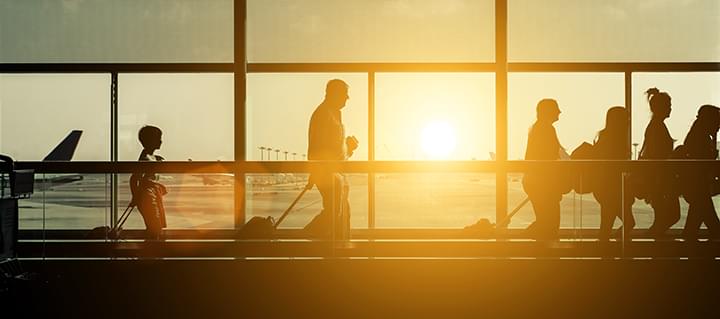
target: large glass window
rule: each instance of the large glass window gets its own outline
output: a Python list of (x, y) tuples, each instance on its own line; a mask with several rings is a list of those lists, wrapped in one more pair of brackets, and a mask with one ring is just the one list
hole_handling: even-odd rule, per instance
[(720, 2), (714, 0), (668, 1), (652, 0), (644, 1), (608, 0), (601, 1), (591, 0), (508, 0), (508, 43), (509, 61), (518, 62), (544, 61), (549, 62), (571, 62), (582, 61), (605, 62), (712, 62), (720, 59)]
[(37, 1), (5, 0), (0, 3), (0, 62), (50, 63), (65, 62), (160, 62), (233, 62), (233, 0), (212, 0), (204, 1), (182, 0), (120, 1), (106, 0), (72, 1), (41, 0)]
[[(142, 126), (151, 125), (159, 127), (163, 132), (161, 148), (155, 152), (169, 161), (201, 160), (205, 161), (234, 160), (234, 107), (232, 74), (120, 74), (118, 80), (118, 128), (119, 160), (136, 161), (142, 149), (137, 133)], [(234, 178), (228, 174), (159, 174), (159, 181), (167, 187), (168, 193), (165, 200), (169, 228), (234, 228), (233, 199)], [(123, 207), (130, 199), (128, 180), (130, 175), (122, 174), (119, 180), (119, 205)], [(128, 227), (142, 227), (142, 219), (137, 215), (129, 219)]]
[(377, 173), (376, 178), (376, 227), (381, 228), (462, 228), (473, 224), (481, 218), (485, 218), (491, 221), (495, 221), (495, 174), (457, 173), (427, 173), (395, 174)]
[(74, 130), (82, 131), (72, 160), (99, 161), (109, 160), (110, 152), (110, 74), (2, 74), (0, 80), (0, 151), (18, 160), (42, 160), (67, 136)]
[[(698, 73), (677, 73), (633, 73), (632, 81), (633, 89), (632, 95), (633, 105), (632, 138), (635, 158), (640, 151), (644, 140), (644, 132), (651, 117), (651, 113), (645, 92), (649, 88), (655, 87), (671, 96), (672, 110), (670, 117), (664, 121), (671, 135), (676, 141), (675, 146), (683, 144), (686, 135), (696, 117), (699, 107), (706, 104), (720, 106), (720, 73), (716, 72)], [(649, 227), (653, 219), (652, 207), (641, 201), (637, 201), (633, 210), (635, 214), (642, 217), (638, 224), (643, 227)], [(674, 227), (679, 228), (684, 226), (687, 209), (687, 203), (681, 199), (681, 219)], [(720, 198), (714, 197), (716, 208), (720, 203)]]
[(495, 102), (494, 75), (487, 73), (377, 73), (375, 84), (375, 127), (376, 135), (375, 152), (377, 160), (487, 160), (494, 157), (495, 147)]
[(490, 62), (494, 60), (494, 0), (455, 0), (447, 1), (425, 0), (405, 1), (383, 0), (370, 1), (358, 0), (347, 1), (325, 0), (249, 0), (247, 14), (248, 62)]
[(155, 125), (163, 130), (163, 144), (158, 152), (169, 161), (203, 160), (207, 161), (222, 160), (234, 160), (234, 113), (233, 74), (120, 74), (118, 80), (118, 130), (119, 160), (136, 160), (142, 148), (137, 135), (140, 128), (146, 125)]
[(309, 121), (314, 111), (324, 99), (326, 85), (329, 80), (340, 79), (349, 85), (348, 99), (342, 111), (342, 119), (347, 136), (356, 136), (360, 143), (350, 160), (367, 160), (368, 142), (367, 138), (368, 126), (368, 82), (366, 74), (356, 73), (331, 74), (325, 73), (299, 73), (285, 74), (258, 73), (247, 75), (247, 156), (249, 160), (306, 160)]
[[(508, 142), (509, 160), (523, 160), (529, 131), (536, 119), (536, 108), (538, 101), (544, 98), (553, 98), (558, 102), (561, 112), (559, 119), (554, 125), (561, 144), (570, 153), (583, 142), (593, 142), (597, 134), (605, 125), (605, 113), (611, 106), (624, 106), (624, 75), (616, 73), (510, 73), (509, 77), (508, 118)], [(591, 194), (581, 195), (570, 193), (564, 196), (561, 205), (561, 227), (566, 228), (599, 227), (599, 206)], [(508, 205), (511, 210), (522, 202), (526, 196), (522, 186), (522, 174), (510, 173), (508, 183)], [(531, 204), (527, 203), (513, 219), (508, 227), (525, 227), (534, 220)]]

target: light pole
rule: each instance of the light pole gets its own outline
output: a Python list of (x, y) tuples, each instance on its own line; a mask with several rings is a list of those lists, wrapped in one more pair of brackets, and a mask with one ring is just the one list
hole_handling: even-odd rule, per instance
[(265, 147), (261, 147), (263, 146), (259, 147), (259, 148), (261, 151), (261, 161), (265, 160), (264, 159), (264, 153)]
[(292, 154), (293, 158), (293, 160), (294, 162), (296, 158), (294, 157), (298, 154), (294, 152)]
[(306, 157), (306, 154), (302, 154), (303, 161), (305, 161)]
[(640, 143), (633, 143), (632, 146), (633, 144), (635, 157), (636, 160), (639, 159), (639, 154), (637, 152), (637, 148), (639, 144)]
[(276, 160), (279, 160), (279, 155), (280, 151), (279, 149), (275, 149), (276, 155)]
[(270, 162), (271, 158), (271, 154), (272, 148), (268, 147), (266, 147), (266, 151), (268, 152), (268, 159)]
[(288, 151), (284, 151), (285, 159), (286, 162), (288, 160), (288, 156), (289, 152)]

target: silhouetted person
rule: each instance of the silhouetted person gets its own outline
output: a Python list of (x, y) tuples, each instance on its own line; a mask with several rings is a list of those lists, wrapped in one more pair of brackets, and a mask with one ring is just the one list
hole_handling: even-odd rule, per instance
[[(165, 186), (158, 182), (158, 176), (153, 172), (147, 171), (140, 173), (134, 173), (129, 180), (130, 188), (132, 195), (131, 205), (136, 206), (143, 218), (146, 229), (146, 240), (162, 240), (162, 229), (166, 227), (166, 220), (165, 211), (163, 203), (163, 196), (167, 194)], [(162, 131), (158, 128), (154, 126), (144, 126), (139, 131), (138, 136), (139, 140), (143, 147), (138, 159), (140, 161), (162, 161), (165, 159), (159, 155), (153, 153), (160, 148), (162, 141)]]
[[(308, 138), (308, 160), (325, 160), (342, 161), (348, 159), (358, 147), (358, 140), (353, 136), (346, 137), (342, 120), (341, 110), (345, 107), (348, 98), (348, 85), (343, 81), (336, 78), (327, 82), (325, 99), (316, 109), (312, 115), (309, 126)], [(316, 184), (322, 197), (323, 210), (304, 228), (314, 236), (329, 238), (332, 234), (334, 221), (336, 239), (348, 239), (350, 226), (350, 208), (348, 199), (349, 185), (345, 175), (335, 172), (330, 168), (310, 172), (310, 184)]]
[[(720, 223), (712, 199), (716, 175), (698, 168), (682, 174), (683, 185), (682, 193), (689, 205), (686, 223), (683, 232), (683, 237), (688, 241), (697, 241), (697, 232), (703, 222), (707, 228), (712, 238), (717, 238), (720, 234)], [(710, 105), (703, 105), (699, 110), (696, 119), (686, 137), (682, 146), (685, 157), (691, 159), (716, 160), (718, 156), (717, 143), (717, 134), (720, 127), (720, 108)]]
[[(557, 174), (550, 172), (540, 172), (534, 171), (525, 173), (523, 180), (523, 187), (531, 201), (536, 218), (535, 222), (528, 227), (528, 235), (535, 239), (550, 240), (557, 239), (560, 222), (560, 202), (562, 198), (562, 185), (557, 185)], [(525, 160), (558, 160), (563, 149), (559, 142), (553, 123), (557, 121), (561, 112), (556, 101), (552, 99), (543, 99), (537, 105), (537, 120), (529, 131)]]
[[(649, 230), (649, 234), (657, 239), (665, 236), (667, 230), (680, 219), (679, 194), (673, 189), (676, 182), (675, 172), (655, 171), (644, 176), (643, 188), (640, 195), (654, 208), (654, 221)], [(649, 88), (646, 93), (652, 115), (651, 119), (645, 131), (643, 144), (639, 155), (639, 159), (663, 160), (672, 158), (674, 142), (664, 122), (671, 114), (671, 98), (667, 92), (661, 92), (656, 88)]]
[[(592, 176), (596, 179), (594, 184), (593, 193), (601, 208), (601, 218), (599, 234), (599, 239), (604, 242), (609, 239), (616, 217), (623, 221), (623, 230), (627, 236), (635, 225), (635, 221), (632, 212), (632, 206), (634, 199), (630, 194), (623, 194), (623, 177), (622, 173), (610, 174), (606, 172), (598, 172)], [(623, 107), (617, 106), (611, 108), (607, 111), (605, 128), (599, 132), (594, 147), (594, 154), (596, 159), (609, 160), (629, 160), (631, 156), (628, 135), (628, 111)]]

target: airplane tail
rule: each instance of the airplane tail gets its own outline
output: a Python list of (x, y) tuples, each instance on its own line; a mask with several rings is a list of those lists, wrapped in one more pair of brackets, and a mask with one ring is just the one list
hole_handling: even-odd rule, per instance
[(57, 145), (42, 161), (70, 161), (72, 158), (76, 149), (83, 131), (81, 130), (73, 130), (66, 136), (64, 140)]

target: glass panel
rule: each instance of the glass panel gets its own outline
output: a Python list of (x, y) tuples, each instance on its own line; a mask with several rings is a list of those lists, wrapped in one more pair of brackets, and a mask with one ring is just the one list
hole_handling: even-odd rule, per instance
[(247, 75), (247, 152), (249, 160), (287, 160), (306, 160), (309, 121), (314, 111), (324, 98), (326, 83), (332, 79), (341, 79), (349, 85), (349, 99), (342, 111), (342, 120), (347, 136), (355, 135), (360, 143), (350, 160), (367, 160), (368, 81), (366, 74), (351, 73), (335, 74), (322, 73), (318, 74), (280, 74), (258, 73)]
[(0, 78), (0, 152), (10, 156), (17, 160), (42, 160), (74, 130), (81, 130), (82, 134), (76, 145), (70, 140), (62, 148), (77, 145), (72, 160), (99, 161), (109, 160), (110, 146), (110, 76), (106, 74), (2, 74)]
[(381, 228), (460, 228), (474, 224), (482, 217), (494, 222), (496, 214), (495, 209), (495, 174), (453, 173), (433, 173), (391, 174), (377, 173), (376, 178), (376, 227)]
[(664, 62), (714, 62), (720, 60), (720, 2), (712, 0), (671, 1), (579, 0), (508, 0), (508, 44), (509, 60), (514, 62), (527, 61), (571, 61)]
[[(247, 202), (246, 221), (256, 216), (266, 217), (271, 216), (277, 220), (296, 198), (308, 182), (308, 174), (274, 173), (276, 174), (248, 174), (246, 181)], [(368, 192), (367, 188), (368, 180), (367, 174), (348, 174), (347, 179), (350, 187), (348, 193), (351, 215), (351, 228), (367, 228), (368, 222)], [(279, 228), (298, 229), (302, 228), (312, 220), (323, 209), (322, 200), (319, 190), (315, 187), (305, 193), (283, 221)]]
[(35, 180), (34, 193), (30, 198), (19, 201), (19, 225), (21, 229), (91, 229), (96, 227), (110, 225), (110, 176), (105, 174), (35, 174)]
[(234, 160), (234, 115), (233, 74), (218, 74), (120, 74), (118, 79), (119, 103), (118, 118), (119, 159), (125, 161), (137, 160), (142, 147), (138, 140), (138, 130), (147, 124), (159, 127), (163, 132), (161, 149), (157, 153), (170, 161), (201, 160)]
[(466, 62), (494, 62), (494, 0), (458, 0), (446, 1), (426, 0), (404, 1), (384, 0), (368, 1), (358, 0), (346, 1), (324, 0), (249, 0), (247, 24), (248, 62)]
[(233, 0), (193, 1), (189, 0), (115, 1), (111, 0), (73, 1), (41, 0), (37, 1), (0, 1), (0, 62), (48, 63), (71, 62), (113, 62), (117, 63), (136, 62), (233, 62)]
[(508, 118), (508, 151), (510, 160), (519, 160), (524, 159), (528, 133), (529, 129), (536, 119), (536, 105), (542, 98), (554, 98), (558, 103), (561, 111), (560, 118), (554, 125), (561, 144), (569, 153), (583, 142), (593, 142), (598, 131), (605, 126), (605, 113), (611, 106), (624, 106), (624, 75), (619, 73), (509, 73)]
[[(167, 188), (167, 195), (163, 197), (164, 206), (166, 212), (167, 228), (171, 229), (210, 228), (234, 228), (234, 217), (233, 213), (234, 201), (234, 176), (230, 174), (158, 174), (159, 182)], [(120, 215), (131, 199), (129, 184), (130, 174), (119, 174), (118, 215)], [(123, 229), (145, 229), (142, 216), (136, 208), (131, 214)]]
[[(644, 132), (651, 117), (649, 104), (644, 93), (648, 88), (656, 87), (661, 91), (666, 92), (671, 96), (672, 112), (669, 118), (664, 121), (671, 135), (676, 141), (675, 146), (682, 144), (695, 118), (699, 107), (706, 104), (720, 106), (720, 72), (710, 72), (706, 73), (633, 73), (632, 83), (633, 89), (632, 95), (633, 105), (632, 140), (636, 149), (634, 158), (636, 158), (644, 139)], [(646, 216), (643, 223), (637, 225), (641, 227), (649, 227), (654, 217), (652, 208), (643, 201), (636, 201), (634, 209), (635, 214)], [(673, 228), (683, 228), (687, 211), (687, 203), (681, 199), (681, 219)], [(717, 206), (720, 202), (720, 198), (714, 197)]]
[[(605, 126), (605, 113), (610, 107), (624, 105), (624, 74), (609, 73), (510, 73), (509, 78), (508, 119), (509, 160), (524, 160), (528, 132), (536, 118), (536, 105), (542, 98), (552, 98), (558, 101), (561, 112), (559, 120), (554, 125), (561, 144), (570, 153), (583, 142), (592, 143), (595, 139), (597, 132)], [(592, 194), (575, 194), (571, 192), (563, 196), (561, 203), (561, 227), (577, 229), (590, 227), (595, 228), (599, 227), (600, 216), (599, 207)], [(510, 211), (522, 202), (526, 195), (522, 187), (522, 174), (510, 173), (508, 184), (508, 204)], [(532, 205), (528, 202), (511, 221), (509, 227), (527, 227), (535, 218), (532, 209)]]
[(494, 74), (486, 73), (378, 73), (376, 77), (376, 160), (424, 160), (433, 159), (456, 160), (486, 160), (494, 158), (495, 144), (495, 103)]

